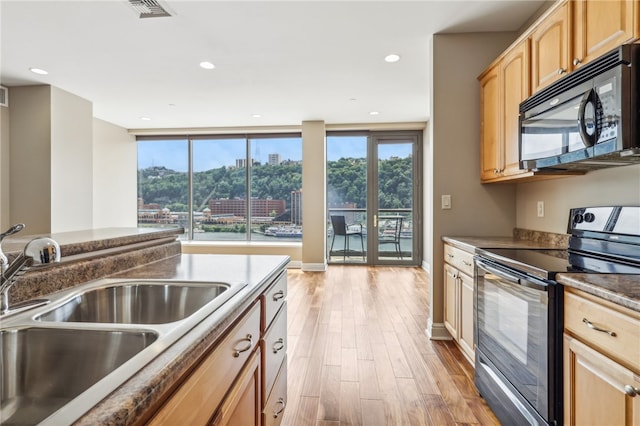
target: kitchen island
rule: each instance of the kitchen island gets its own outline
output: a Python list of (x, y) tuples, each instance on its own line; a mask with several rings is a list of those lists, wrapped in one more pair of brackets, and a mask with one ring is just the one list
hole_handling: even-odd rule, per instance
[[(231, 415), (229, 399), (235, 404), (244, 404), (243, 400), (233, 400), (233, 392), (227, 391), (252, 384), (239, 382), (252, 360), (256, 416), (266, 416), (266, 409), (274, 411), (276, 420), (284, 408), (286, 396), (286, 267), (289, 261), (288, 256), (250, 255), (215, 255), (175, 253), (177, 231), (160, 230), (123, 235), (118, 231), (117, 243), (100, 243), (96, 241), (73, 242), (66, 245), (70, 258), (58, 265), (46, 268), (46, 272), (37, 271), (28, 273), (16, 283), (16, 295), (25, 300), (29, 294), (36, 294), (40, 297), (55, 297), (56, 293), (38, 288), (40, 280), (61, 275), (61, 271), (73, 263), (75, 272), (86, 269), (88, 275), (77, 273), (71, 284), (65, 284), (62, 291), (73, 291), (76, 287), (99, 280), (166, 283), (172, 281), (202, 285), (209, 283), (243, 283), (242, 288), (214, 311), (205, 317), (169, 345), (151, 356), (150, 360), (132, 374), (129, 370), (117, 369), (106, 378), (126, 372), (126, 377), (117, 377), (119, 385), (104, 398), (95, 403), (76, 406), (68, 417), (63, 416), (65, 407), (52, 417), (55, 424), (93, 425), (97, 424), (130, 425), (153, 422), (155, 414), (181, 393), (182, 384), (191, 381), (205, 363), (219, 353), (218, 347), (231, 339), (235, 330), (248, 323), (255, 324), (255, 331), (248, 341), (247, 354), (238, 355), (225, 352), (228, 357), (240, 360), (237, 372), (231, 368), (217, 373), (226, 380), (222, 385), (210, 376), (206, 378), (207, 388), (214, 389), (219, 403), (210, 407), (205, 422), (221, 416)], [(95, 264), (102, 265), (111, 252), (121, 260), (135, 258), (133, 264), (124, 262), (128, 269), (115, 268), (108, 274), (95, 277)], [(278, 339), (276, 350), (265, 350), (265, 340), (273, 335)], [(85, 253), (68, 246), (80, 245), (89, 248)], [(230, 343), (240, 348), (245, 337)], [(269, 395), (278, 393), (283, 395), (271, 402)], [(74, 256), (83, 258), (81, 262), (73, 261)], [(5, 317), (3, 327), (12, 322)], [(279, 352), (276, 358), (266, 352)], [(149, 258), (149, 246), (155, 254)], [(246, 349), (233, 349), (244, 353)], [(29, 275), (38, 275), (37, 280)], [(267, 379), (270, 387), (265, 387)]]

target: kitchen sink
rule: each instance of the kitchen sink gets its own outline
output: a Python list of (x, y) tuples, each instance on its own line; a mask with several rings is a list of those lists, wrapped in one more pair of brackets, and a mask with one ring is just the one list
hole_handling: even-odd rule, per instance
[(190, 316), (213, 300), (223, 296), (231, 285), (224, 283), (209, 283), (202, 285), (163, 282), (159, 283), (125, 282), (98, 288), (88, 289), (70, 299), (61, 305), (34, 318), (38, 321), (107, 323), (132, 324), (163, 324), (181, 320)]
[(63, 328), (28, 327), (0, 330), (1, 401), (0, 418), (3, 425), (34, 424), (41, 421), (99, 381), (154, 342), (158, 336), (153, 331), (125, 330), (99, 330)]

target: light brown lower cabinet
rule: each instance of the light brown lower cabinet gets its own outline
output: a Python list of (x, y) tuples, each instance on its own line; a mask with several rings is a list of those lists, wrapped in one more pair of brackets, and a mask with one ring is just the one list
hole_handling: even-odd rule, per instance
[(261, 387), (260, 348), (251, 357), (240, 376), (230, 391), (227, 397), (210, 422), (211, 426), (238, 426), (261, 425)]
[(444, 325), (459, 346), (463, 354), (473, 366), (475, 362), (474, 321), (473, 310), (474, 288), (473, 254), (445, 243), (444, 248), (445, 261), (444, 266)]
[(640, 377), (621, 365), (572, 337), (565, 334), (564, 340), (565, 376), (564, 416), (566, 425), (595, 426), (617, 425), (624, 426), (631, 425), (640, 426)]
[(564, 348), (564, 372), (564, 424), (582, 426), (628, 426), (633, 425), (640, 426), (640, 313), (634, 311), (572, 288), (565, 288)]
[(252, 307), (229, 333), (195, 369), (160, 408), (148, 424), (153, 425), (179, 425), (183, 424), (192, 426), (207, 425), (211, 423), (217, 415), (217, 411), (229, 390), (231, 389), (250, 358), (256, 357), (255, 353), (260, 337), (260, 303), (255, 303)]

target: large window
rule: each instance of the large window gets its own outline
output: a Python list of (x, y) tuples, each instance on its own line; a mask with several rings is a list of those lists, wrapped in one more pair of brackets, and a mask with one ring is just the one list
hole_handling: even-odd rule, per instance
[(196, 240), (223, 241), (243, 240), (278, 241), (300, 241), (302, 220), (301, 210), (302, 144), (300, 135), (253, 135), (249, 137), (241, 136), (201, 136), (180, 139), (138, 138), (138, 226), (183, 226), (186, 230), (185, 238)]

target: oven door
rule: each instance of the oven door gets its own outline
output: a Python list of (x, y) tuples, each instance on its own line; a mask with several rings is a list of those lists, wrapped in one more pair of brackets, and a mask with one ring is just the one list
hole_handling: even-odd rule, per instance
[(551, 352), (549, 330), (549, 289), (553, 284), (518, 273), (481, 258), (476, 258), (476, 330), (477, 336), (476, 385), (496, 414), (502, 421), (520, 424), (548, 424), (553, 416), (549, 407), (549, 362)]

